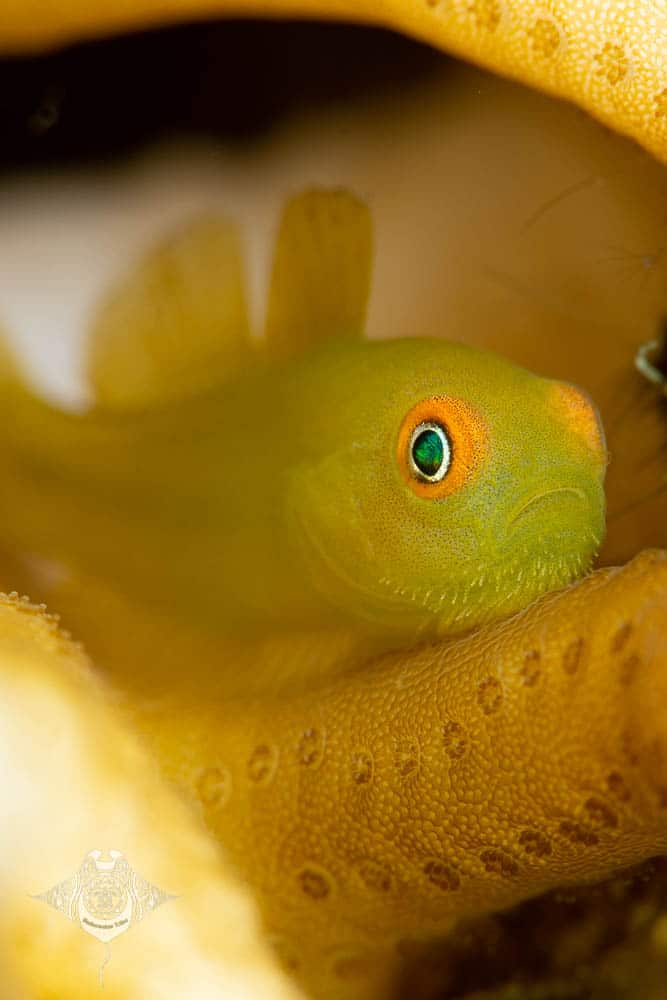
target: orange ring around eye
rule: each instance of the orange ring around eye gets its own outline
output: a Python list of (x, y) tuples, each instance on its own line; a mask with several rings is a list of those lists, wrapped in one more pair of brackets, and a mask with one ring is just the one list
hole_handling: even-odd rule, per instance
[[(409, 411), (403, 420), (398, 434), (397, 453), (398, 466), (406, 482), (417, 496), (428, 499), (439, 499), (450, 495), (462, 488), (478, 467), (488, 450), (488, 431), (484, 418), (469, 404), (458, 398), (443, 396), (434, 396), (422, 400)], [(451, 465), (440, 482), (429, 482), (418, 479), (412, 468), (409, 452), (413, 431), (418, 425), (429, 422), (436, 423), (443, 427), (451, 443), (452, 454)]]

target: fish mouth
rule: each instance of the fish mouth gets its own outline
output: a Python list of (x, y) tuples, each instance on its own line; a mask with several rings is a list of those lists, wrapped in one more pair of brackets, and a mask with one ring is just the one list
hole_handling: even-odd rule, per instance
[(514, 528), (527, 513), (532, 512), (535, 507), (539, 507), (550, 502), (553, 498), (557, 497), (568, 496), (573, 497), (580, 501), (586, 501), (586, 495), (584, 491), (578, 487), (568, 486), (550, 488), (540, 492), (530, 497), (515, 511), (510, 520), (508, 527), (510, 529)]

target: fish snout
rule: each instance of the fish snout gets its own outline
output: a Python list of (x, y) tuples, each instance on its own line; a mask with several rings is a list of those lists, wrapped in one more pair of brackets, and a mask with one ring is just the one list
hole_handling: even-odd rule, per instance
[(570, 432), (582, 439), (603, 471), (607, 467), (608, 455), (604, 431), (597, 408), (588, 395), (576, 386), (566, 382), (554, 382), (550, 389), (550, 402), (557, 419), (565, 425)]

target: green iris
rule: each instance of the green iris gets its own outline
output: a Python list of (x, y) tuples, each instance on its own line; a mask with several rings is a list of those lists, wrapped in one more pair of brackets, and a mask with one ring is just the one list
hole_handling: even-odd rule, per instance
[(425, 476), (431, 478), (439, 473), (445, 456), (445, 449), (442, 434), (433, 429), (428, 428), (421, 432), (416, 438), (412, 447), (412, 458), (417, 469)]

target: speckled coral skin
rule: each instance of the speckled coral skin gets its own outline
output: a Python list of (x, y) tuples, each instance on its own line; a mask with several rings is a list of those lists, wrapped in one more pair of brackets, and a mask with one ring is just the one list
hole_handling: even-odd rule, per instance
[(0, 32), (0, 47), (12, 51), (38, 48), (97, 34), (190, 18), (224, 15), (295, 16), (361, 21), (392, 27), (475, 62), (575, 102), (618, 131), (631, 135), (661, 159), (667, 158), (667, 65), (663, 57), (667, 42), (667, 11), (651, 0), (633, 0), (621, 3), (610, 0), (557, 0), (546, 5), (535, 0), (317, 0), (121, 0), (100, 6), (80, 0), (13, 0), (4, 4)]
[(602, 570), (560, 593), (546, 596), (512, 619), (486, 628), (468, 639), (385, 657), (366, 668), (289, 699), (265, 699), (242, 709), (230, 702), (187, 710), (180, 701), (163, 701), (157, 711), (132, 707), (134, 719), (152, 742), (165, 772), (200, 801), (207, 825), (222, 840), (260, 899), (268, 932), (283, 959), (316, 997), (381, 995), (405, 939), (445, 933), (456, 921), (508, 907), (550, 888), (603, 878), (618, 868), (667, 850), (667, 717), (667, 652), (663, 643), (667, 609), (667, 553), (646, 552), (622, 569)]

